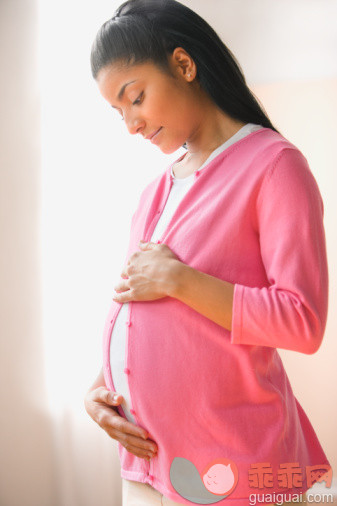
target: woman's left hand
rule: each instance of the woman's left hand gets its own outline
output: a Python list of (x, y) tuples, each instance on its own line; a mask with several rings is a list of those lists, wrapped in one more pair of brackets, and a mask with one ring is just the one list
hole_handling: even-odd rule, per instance
[(141, 251), (137, 251), (131, 255), (126, 266), (121, 274), (123, 281), (119, 283), (114, 288), (117, 293), (112, 299), (121, 303), (132, 301), (147, 301), (162, 298), (169, 295), (172, 290), (174, 282), (174, 278), (173, 274), (175, 265), (179, 259), (167, 245), (158, 243), (140, 241), (139, 246)]

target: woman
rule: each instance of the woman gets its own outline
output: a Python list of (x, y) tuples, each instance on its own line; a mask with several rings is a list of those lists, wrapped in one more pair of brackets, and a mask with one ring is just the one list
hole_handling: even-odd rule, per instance
[(331, 467), (307, 417), (293, 393), (277, 349), (282, 348), (309, 354), (317, 351), (323, 339), (327, 315), (328, 281), (322, 199), (316, 182), (302, 153), (276, 130), (253, 95), (233, 55), (209, 25), (192, 10), (173, 0), (129, 0), (120, 6), (113, 17), (101, 27), (94, 42), (91, 56), (92, 74), (104, 99), (121, 115), (130, 134), (140, 134), (166, 153), (173, 153), (183, 145), (187, 151), (145, 188), (132, 218), (129, 250), (103, 332), (104, 362), (101, 373), (88, 392), (84, 403), (90, 416), (118, 443), (123, 485), (123, 504), (220, 504), (244, 506), (255, 502), (268, 505), (305, 497), (313, 472), (327, 472)]

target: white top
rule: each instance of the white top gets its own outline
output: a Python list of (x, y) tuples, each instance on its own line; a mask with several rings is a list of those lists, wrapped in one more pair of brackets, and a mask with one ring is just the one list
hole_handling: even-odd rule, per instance
[[(114, 324), (112, 331), (110, 347), (110, 364), (112, 377), (116, 392), (123, 396), (124, 401), (121, 405), (128, 420), (135, 424), (135, 420), (130, 411), (131, 406), (132, 406), (128, 384), (128, 375), (124, 372), (126, 353), (126, 338), (128, 307), (128, 303), (123, 303)], [(163, 234), (177, 207), (184, 196), (193, 184), (195, 180), (195, 172), (184, 178), (176, 178), (171, 167), (171, 174), (173, 178), (173, 182), (170, 193), (165, 206), (153, 232), (150, 242), (156, 242)], [(202, 170), (214, 157), (227, 148), (250, 133), (263, 127), (260, 125), (248, 123), (224, 143), (214, 150), (211, 154), (198, 170)]]

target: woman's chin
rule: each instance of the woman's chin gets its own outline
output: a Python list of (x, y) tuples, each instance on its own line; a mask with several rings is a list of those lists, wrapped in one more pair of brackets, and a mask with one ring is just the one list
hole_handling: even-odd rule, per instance
[(174, 145), (172, 145), (168, 146), (163, 143), (164, 144), (158, 144), (158, 148), (165, 154), (171, 154), (182, 148), (182, 144), (181, 143)]

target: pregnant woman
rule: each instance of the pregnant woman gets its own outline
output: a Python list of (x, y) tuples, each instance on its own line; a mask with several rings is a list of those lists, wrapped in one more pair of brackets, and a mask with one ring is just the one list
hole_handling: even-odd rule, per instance
[[(308, 354), (316, 353), (322, 343), (327, 319), (328, 277), (322, 197), (304, 154), (274, 127), (250, 90), (234, 56), (210, 26), (192, 10), (173, 0), (128, 0), (99, 30), (92, 47), (91, 62), (92, 74), (103, 97), (116, 114), (120, 114), (130, 134), (138, 134), (168, 155), (183, 146), (187, 151), (144, 188), (132, 217), (129, 248), (105, 326), (103, 338), (104, 360), (101, 372), (85, 397), (86, 412), (118, 443), (123, 489), (123, 505), (221, 504), (231, 506), (301, 502), (315, 479), (328, 480), (332, 469), (308, 418), (295, 397), (277, 348)], [(146, 169), (146, 160), (137, 163), (137, 170)]]

